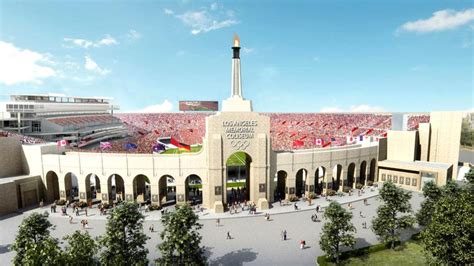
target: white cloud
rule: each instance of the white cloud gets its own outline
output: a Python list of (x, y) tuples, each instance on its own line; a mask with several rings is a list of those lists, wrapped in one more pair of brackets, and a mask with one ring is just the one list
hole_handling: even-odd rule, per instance
[(242, 52), (246, 54), (252, 53), (256, 50), (253, 48), (243, 47), (242, 50)]
[[(63, 40), (68, 43), (79, 47), (86, 48), (92, 47), (97, 48), (105, 46), (117, 45), (118, 41), (114, 38), (111, 36), (107, 34), (105, 37), (97, 41), (96, 42), (84, 39), (75, 38), (71, 38), (65, 37)], [(73, 47), (71, 46), (65, 46), (68, 47)]]
[(56, 70), (49, 66), (53, 65), (53, 63), (49, 58), (50, 56), (29, 50), (16, 47), (11, 43), (0, 41), (0, 83), (7, 85), (12, 85), (20, 83), (26, 83), (30, 82), (38, 84), (41, 84), (43, 79), (56, 76)]
[(415, 21), (407, 22), (398, 28), (397, 32), (401, 31), (422, 33), (440, 31), (448, 30), (457, 28), (466, 24), (474, 20), (474, 9), (468, 9), (461, 11), (457, 11), (449, 9), (435, 11), (430, 18), (426, 19), (420, 19)]
[(110, 70), (99, 67), (99, 65), (89, 56), (85, 56), (85, 61), (84, 68), (87, 70), (97, 73), (101, 75), (106, 75), (110, 73)]
[(165, 8), (164, 11), (166, 15), (171, 15), (180, 20), (185, 25), (191, 28), (191, 34), (195, 35), (212, 31), (231, 26), (239, 23), (234, 17), (234, 12), (231, 10), (221, 10), (220, 6), (216, 3), (212, 3), (208, 8), (206, 8), (196, 11), (188, 11), (184, 13), (176, 16), (173, 10)]
[(331, 113), (346, 112), (363, 113), (384, 112), (385, 112), (384, 108), (383, 108), (379, 106), (372, 106), (363, 104), (361, 105), (353, 105), (348, 108), (350, 109), (345, 109), (341, 108), (338, 106), (330, 106), (321, 108), (320, 112)]
[(148, 106), (140, 110), (134, 111), (131, 112), (135, 113), (162, 113), (171, 112), (173, 109), (173, 105), (170, 101), (166, 99), (161, 103), (153, 105)]
[(142, 36), (138, 31), (131, 29), (127, 34), (127, 38), (132, 40), (136, 40), (141, 38)]

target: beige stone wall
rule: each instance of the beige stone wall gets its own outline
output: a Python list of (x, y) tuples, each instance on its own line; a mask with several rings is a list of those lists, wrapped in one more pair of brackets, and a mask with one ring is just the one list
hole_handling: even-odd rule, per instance
[(452, 175), (455, 179), (457, 175), (459, 156), (460, 142), (462, 118), (462, 112), (431, 112), (430, 116), (431, 132), (430, 155), (429, 160), (433, 162), (440, 162), (453, 164), (453, 171)]
[(418, 132), (419, 130), (419, 136), (420, 156), (420, 160), (423, 161), (429, 161), (430, 145), (430, 140), (431, 130), (430, 123), (421, 123), (420, 122)]
[(14, 182), (10, 182), (6, 183), (1, 183), (0, 186), (0, 215), (2, 215), (16, 211), (18, 208), (17, 193), (16, 186)]
[(417, 131), (395, 131), (389, 130), (387, 137), (388, 141), (387, 154), (387, 160), (413, 161), (415, 160), (416, 149), (417, 141)]
[(419, 173), (412, 173), (401, 171), (389, 170), (383, 169), (379, 169), (379, 181), (381, 182), (385, 182), (389, 180), (393, 182), (401, 187), (405, 189), (416, 191), (420, 191), (421, 189), (421, 177)]
[(21, 144), (19, 140), (13, 137), (0, 137), (0, 178), (21, 175), (23, 174), (22, 157), (22, 149)]

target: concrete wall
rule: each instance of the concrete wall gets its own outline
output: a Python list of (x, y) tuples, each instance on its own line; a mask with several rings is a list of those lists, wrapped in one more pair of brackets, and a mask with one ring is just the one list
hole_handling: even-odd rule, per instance
[(419, 160), (424, 161), (429, 161), (430, 146), (430, 142), (431, 130), (430, 123), (420, 123), (419, 126), (419, 148), (420, 156)]
[(0, 184), (0, 215), (1, 215), (13, 212), (17, 210), (19, 206), (18, 204), (17, 195), (17, 191), (16, 186), (14, 182), (7, 182), (9, 183), (4, 183)]
[(22, 148), (20, 140), (14, 137), (0, 137), (0, 178), (21, 175), (24, 173), (22, 162)]
[(452, 176), (457, 177), (457, 167), (459, 159), (460, 142), (462, 119), (462, 112), (433, 112), (430, 114), (431, 134), (429, 161), (447, 163), (453, 164), (453, 171)]
[(417, 138), (417, 131), (395, 131), (389, 130), (387, 137), (388, 141), (387, 154), (387, 159), (390, 160), (411, 161), (415, 161)]

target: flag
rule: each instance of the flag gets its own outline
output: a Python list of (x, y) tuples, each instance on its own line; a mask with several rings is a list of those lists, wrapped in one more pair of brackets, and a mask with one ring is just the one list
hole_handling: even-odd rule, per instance
[(178, 142), (175, 138), (171, 137), (170, 143), (175, 146), (180, 150), (189, 151), (191, 150), (190, 145), (189, 145), (182, 143)]
[(58, 147), (62, 147), (67, 146), (68, 142), (67, 140), (59, 140), (58, 142), (57, 140), (57, 145)]
[(100, 142), (100, 149), (103, 150), (109, 149), (113, 147), (112, 146), (110, 142)]
[(355, 138), (352, 136), (347, 136), (347, 144), (354, 144), (352, 143), (356, 142), (356, 138)]
[(298, 134), (296, 132), (292, 132), (294, 133), (291, 133), (290, 138), (294, 137), (294, 136)]
[(328, 142), (323, 145), (323, 149), (325, 147), (327, 147), (331, 145), (331, 141)]
[(387, 137), (387, 132), (386, 132), (381, 136), (386, 137)]
[(364, 138), (361, 134), (359, 137), (359, 141), (363, 141), (364, 139)]
[(128, 150), (133, 150), (138, 148), (139, 147), (135, 144), (131, 143), (126, 143), (125, 145), (125, 149)]
[(158, 143), (154, 145), (153, 146), (152, 148), (153, 152), (158, 153), (160, 153), (166, 150), (166, 149), (165, 145), (161, 144), (162, 143)]
[(350, 131), (352, 132), (356, 131), (358, 128), (359, 127), (355, 127)]
[(369, 129), (365, 134), (367, 135), (373, 132), (373, 129)]
[(322, 146), (323, 146), (324, 142), (323, 139), (319, 138), (315, 140), (315, 145)]
[(293, 147), (300, 147), (304, 146), (304, 141), (298, 140), (294, 140), (293, 143)]

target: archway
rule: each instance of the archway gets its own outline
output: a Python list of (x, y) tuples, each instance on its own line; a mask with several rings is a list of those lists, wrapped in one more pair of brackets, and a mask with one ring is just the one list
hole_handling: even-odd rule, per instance
[(168, 175), (165, 175), (160, 177), (159, 182), (159, 193), (160, 203), (163, 204), (175, 204), (176, 202), (176, 184), (175, 180), (172, 176)]
[(47, 193), (47, 198), (48, 202), (52, 202), (59, 199), (60, 198), (59, 189), (59, 183), (57, 174), (53, 171), (49, 171), (46, 175)]
[(187, 177), (185, 181), (185, 200), (187, 201), (191, 201), (191, 204), (194, 205), (198, 203), (202, 203), (202, 180), (198, 175), (192, 174)]
[(122, 177), (120, 175), (116, 174), (112, 174), (108, 179), (108, 186), (109, 200), (113, 201), (117, 201), (119, 202), (123, 200), (124, 200), (125, 194), (124, 185), (124, 181)]
[[(370, 167), (370, 171), (368, 181), (371, 181), (372, 184), (375, 180), (376, 163), (376, 159), (375, 158), (371, 160)], [(370, 185), (372, 185), (371, 183)]]
[(274, 199), (275, 201), (286, 198), (285, 197), (286, 191), (286, 186), (287, 174), (285, 171), (281, 170), (277, 172), (277, 181), (276, 179), (277, 184), (274, 196)]
[(151, 197), (150, 181), (147, 176), (141, 174), (134, 177), (133, 182), (133, 197), (135, 201), (140, 203), (149, 201)]
[(305, 182), (307, 178), (307, 170), (305, 169), (301, 169), (297, 172), (296, 176), (295, 193), (295, 194), (297, 197), (301, 197), (305, 192)]
[(229, 156), (226, 162), (226, 166), (227, 172), (225, 188), (226, 202), (227, 204), (231, 204), (235, 202), (240, 202), (246, 200), (250, 200), (250, 177), (251, 173), (250, 172), (252, 160), (248, 154), (244, 152), (238, 151)]
[(325, 176), (326, 172), (325, 168), (321, 166), (316, 169), (315, 174), (314, 187), (315, 185), (315, 193), (319, 195), (322, 193), (325, 181)]
[(360, 166), (359, 184), (364, 185), (365, 185), (366, 177), (366, 173), (367, 163), (366, 161), (362, 161), (361, 165)]
[(332, 189), (336, 191), (338, 191), (341, 185), (342, 185), (341, 183), (342, 165), (338, 164), (334, 166), (332, 176)]
[(65, 175), (65, 182), (66, 198), (71, 201), (76, 201), (74, 200), (79, 199), (78, 194), (79, 196), (79, 185), (78, 180), (75, 174), (71, 172), (70, 172)]
[(99, 179), (97, 175), (93, 174), (90, 174), (86, 176), (86, 190), (87, 200), (90, 201), (94, 201), (96, 198), (97, 200), (97, 193), (101, 193), (100, 179)]
[(350, 163), (348, 167), (347, 178), (346, 185), (351, 188), (353, 187), (355, 180), (355, 163)]

